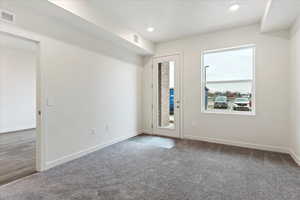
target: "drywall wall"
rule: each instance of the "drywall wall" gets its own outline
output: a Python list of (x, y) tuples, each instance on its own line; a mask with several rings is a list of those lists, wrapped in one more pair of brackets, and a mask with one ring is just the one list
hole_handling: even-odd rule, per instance
[[(39, 9), (35, 6), (34, 1), (28, 3), (21, 0), (14, 1), (6, 0), (4, 1), (0, 1), (0, 9), (6, 10), (16, 14), (16, 19), (15, 24), (19, 27), (41, 35), (45, 35), (52, 38), (57, 40), (62, 41), (73, 44), (82, 48), (88, 49), (92, 51), (96, 51), (104, 55), (111, 56), (124, 61), (132, 63), (136, 63), (140, 62), (140, 56), (134, 53), (127, 48), (122, 45), (121, 46), (113, 42), (106, 38), (103, 38), (100, 33), (93, 29), (94, 27), (86, 21), (79, 18), (73, 19), (74, 16), (69, 12), (69, 17), (77, 22), (80, 21), (81, 23), (76, 25), (71, 23), (70, 21), (66, 21), (61, 15), (60, 17), (62, 8), (57, 7), (56, 9), (52, 10), (50, 15), (48, 12), (43, 12), (45, 8)], [(58, 14), (53, 17), (53, 13)]]
[(291, 50), (290, 48), (291, 56), (291, 68), (290, 75), (291, 73), (290, 87), (291, 85), (290, 92), (290, 106), (291, 132), (291, 136), (290, 140), (291, 146), (291, 150), (294, 155), (295, 159), (297, 159), (299, 164), (300, 164), (300, 56), (299, 58), (300, 52), (300, 19), (298, 19), (293, 28), (291, 31)]
[[(115, 37), (120, 37), (117, 39), (113, 39), (120, 45), (125, 45), (123, 40), (127, 41), (126, 46), (136, 49), (137, 52), (143, 52), (143, 54), (152, 54), (154, 51), (154, 45), (151, 41), (147, 40), (140, 35), (134, 31), (129, 29), (120, 23), (120, 20), (112, 20), (112, 17), (105, 16), (104, 12), (99, 8), (107, 9), (107, 6), (103, 3), (101, 7), (98, 7), (97, 0), (88, 2), (84, 1), (62, 1), (48, 0), (58, 6), (63, 8), (73, 14), (83, 19), (88, 21), (95, 26), (102, 29), (105, 29), (105, 32), (109, 32), (107, 37), (112, 39)], [(134, 35), (138, 37), (139, 42), (134, 42)], [(47, 7), (50, 7), (50, 4), (48, 2)]]
[(21, 130), (35, 128), (36, 126), (36, 75), (37, 53), (37, 47), (35, 43), (7, 35), (0, 34), (0, 133), (3, 133)]
[(142, 123), (142, 129), (143, 133), (152, 134), (152, 122), (153, 118), (152, 113), (152, 102), (153, 98), (152, 83), (152, 57), (144, 57), (144, 61), (143, 66), (144, 64), (143, 73), (143, 79), (142, 92), (143, 90), (142, 97), (142, 109), (143, 107), (142, 114), (143, 118)]
[[(183, 137), (197, 139), (258, 148), (279, 151), (285, 151), (288, 146), (289, 130), (289, 80), (287, 75), (289, 70), (289, 47), (288, 32), (283, 32), (270, 35), (260, 33), (259, 25), (252, 25), (250, 26), (196, 36), (174, 41), (158, 44), (156, 48), (156, 55), (165, 55), (180, 52), (183, 56), (183, 72), (182, 76), (183, 94), (182, 104), (183, 114), (182, 118), (183, 122)], [(239, 46), (249, 44), (256, 44), (256, 116), (220, 114), (206, 114), (201, 112), (201, 51), (208, 50)], [(150, 91), (151, 70), (147, 69), (152, 66), (146, 61), (144, 79), (149, 81), (144, 87), (146, 93)], [(151, 118), (149, 111), (144, 113), (144, 129), (147, 130), (151, 129)], [(152, 107), (149, 103), (146, 109)], [(148, 98), (148, 94), (143, 94)]]
[(41, 90), (41, 107), (42, 111), (41, 122), (42, 138), (42, 165), (41, 169), (46, 169), (76, 158), (115, 142), (120, 141), (138, 134), (141, 127), (141, 92), (142, 58), (121, 47), (110, 45), (109, 41), (102, 41), (84, 33), (58, 19), (40, 16), (29, 10), (18, 8), (3, 8), (14, 12), (18, 18), (15, 25), (0, 23), (0, 30), (18, 34), (39, 41), (40, 65), (39, 81)]
[(47, 99), (47, 162), (52, 163), (67, 155), (115, 140), (120, 138), (129, 137), (137, 134), (140, 127), (140, 114), (141, 79), (142, 67), (124, 62), (89, 51), (58, 41), (45, 38), (41, 47), (43, 52), (42, 61), (46, 84)]

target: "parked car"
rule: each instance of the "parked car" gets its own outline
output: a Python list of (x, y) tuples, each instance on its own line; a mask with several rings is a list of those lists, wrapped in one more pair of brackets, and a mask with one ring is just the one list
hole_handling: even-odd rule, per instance
[(169, 109), (170, 115), (174, 115), (174, 89), (172, 88), (170, 88), (169, 103), (170, 104)]
[(214, 109), (226, 109), (228, 108), (228, 104), (227, 97), (225, 96), (217, 96), (214, 101)]
[(238, 111), (251, 111), (251, 100), (250, 102), (249, 98), (245, 98), (246, 97), (242, 98), (236, 98), (233, 103), (233, 110)]

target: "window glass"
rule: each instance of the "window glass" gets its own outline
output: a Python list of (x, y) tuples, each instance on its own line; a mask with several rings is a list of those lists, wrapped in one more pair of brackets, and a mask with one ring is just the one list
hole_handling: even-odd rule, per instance
[(169, 61), (167, 62), (159, 63), (158, 66), (158, 126), (161, 128), (175, 129), (174, 120), (174, 88), (175, 80), (174, 82), (175, 76), (175, 62), (173, 61)]
[(204, 52), (203, 57), (203, 64), (202, 68), (203, 78), (204, 110), (212, 112), (237, 112), (248, 113), (254, 111), (253, 83), (254, 77), (254, 54), (255, 46), (240, 48), (225, 50)]

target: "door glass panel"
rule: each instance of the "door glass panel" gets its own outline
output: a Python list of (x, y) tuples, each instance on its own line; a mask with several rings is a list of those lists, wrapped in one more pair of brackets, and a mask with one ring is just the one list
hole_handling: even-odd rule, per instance
[(174, 129), (175, 127), (175, 122), (174, 113), (175, 109), (174, 105), (175, 83), (174, 85), (175, 79), (175, 62), (173, 61), (166, 61), (168, 62), (164, 62), (158, 63), (158, 126), (159, 128), (163, 128)]

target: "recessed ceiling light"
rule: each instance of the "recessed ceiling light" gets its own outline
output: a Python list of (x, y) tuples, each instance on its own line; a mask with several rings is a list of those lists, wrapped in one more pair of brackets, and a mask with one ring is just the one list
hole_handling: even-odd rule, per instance
[(234, 4), (230, 6), (229, 9), (230, 11), (234, 12), (238, 10), (239, 10), (240, 6), (241, 5), (235, 4)]
[(152, 27), (148, 27), (147, 30), (149, 32), (153, 32), (155, 29)]

